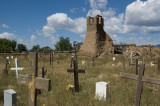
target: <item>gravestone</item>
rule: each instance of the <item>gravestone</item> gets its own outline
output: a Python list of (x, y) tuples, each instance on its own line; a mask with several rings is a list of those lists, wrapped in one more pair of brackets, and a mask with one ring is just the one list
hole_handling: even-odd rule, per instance
[(145, 66), (146, 65), (141, 63), (139, 67), (139, 75), (130, 74), (121, 72), (120, 75), (121, 77), (130, 79), (135, 80), (137, 80), (137, 88), (135, 102), (135, 106), (140, 106), (141, 94), (143, 90), (143, 82), (145, 82), (155, 84), (160, 85), (160, 79), (152, 78), (148, 77), (144, 77)]
[(78, 60), (74, 60), (74, 69), (67, 69), (67, 72), (73, 72), (74, 74), (74, 82), (75, 88), (75, 92), (79, 92), (79, 86), (78, 73), (85, 73), (85, 70), (83, 69), (78, 69)]
[(158, 61), (151, 62), (154, 64), (157, 64), (158, 68), (158, 72), (160, 72), (160, 57), (158, 57)]
[(136, 66), (136, 75), (138, 75), (138, 70), (139, 64), (138, 63), (138, 59), (136, 57), (136, 63), (135, 64), (131, 63), (129, 63), (129, 66)]
[(36, 106), (37, 102), (37, 89), (42, 90), (50, 91), (51, 81), (50, 79), (42, 78), (38, 77), (38, 53), (32, 52), (30, 52), (29, 55), (29, 62), (30, 64), (29, 75), (21, 75), (20, 73), (17, 81), (18, 84), (23, 86), (27, 86), (29, 90), (28, 101), (28, 106)]
[(4, 72), (4, 74), (8, 74), (8, 67), (9, 61), (9, 57), (6, 57), (6, 62)]
[(10, 90), (4, 90), (4, 106), (15, 106), (16, 104), (16, 92), (12, 89), (8, 89)]
[(18, 73), (19, 75), (18, 71), (20, 70), (24, 70), (24, 67), (18, 67), (18, 60), (19, 59), (15, 58), (15, 68), (9, 68), (12, 70), (16, 70), (16, 76), (18, 80)]
[(104, 82), (97, 82), (96, 85), (96, 90), (95, 94), (97, 99), (100, 100), (106, 100), (108, 97), (108, 83)]

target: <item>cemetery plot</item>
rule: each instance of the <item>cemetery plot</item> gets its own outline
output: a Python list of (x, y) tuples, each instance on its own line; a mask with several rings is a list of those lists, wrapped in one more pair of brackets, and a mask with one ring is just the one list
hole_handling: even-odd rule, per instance
[(75, 92), (79, 92), (79, 86), (78, 73), (85, 73), (85, 70), (81, 69), (78, 69), (78, 61), (76, 60), (74, 60), (74, 69), (67, 69), (67, 72), (73, 72), (74, 74), (74, 82), (75, 88)]
[(37, 89), (40, 89), (49, 91), (50, 89), (51, 83), (50, 79), (40, 78), (39, 78), (37, 74), (38, 72), (38, 54), (33, 52), (34, 53), (29, 53), (29, 58), (30, 66), (29, 75), (19, 75), (18, 80), (18, 82), (16, 82), (20, 85), (23, 85), (28, 87), (29, 90), (28, 103), (29, 106), (36, 106), (37, 102)]
[(137, 80), (138, 81), (137, 88), (136, 96), (135, 101), (135, 106), (139, 106), (140, 105), (141, 95), (143, 88), (143, 82), (152, 83), (152, 84), (156, 84), (160, 85), (160, 79), (153, 78), (147, 77), (142, 76), (144, 75), (145, 67), (145, 65), (144, 64), (140, 64), (140, 66), (139, 75), (135, 75), (126, 73), (122, 73), (121, 71), (120, 75), (121, 77), (130, 79), (135, 80)]
[[(105, 57), (107, 58), (96, 58), (96, 65), (92, 66), (91, 62), (92, 58), (77, 57), (80, 64), (78, 66), (79, 73), (78, 77), (79, 87), (79, 93), (73, 93), (66, 90), (66, 86), (72, 83), (72, 81), (74, 86), (74, 72), (73, 74), (74, 66), (74, 62), (72, 62), (72, 68), (69, 70), (71, 73), (66, 72), (69, 67), (69, 63), (71, 62), (71, 58), (73, 54), (68, 55), (61, 53), (60, 58), (60, 64), (57, 65), (57, 60), (58, 54), (55, 54), (54, 57), (55, 61), (53, 62), (54, 66), (52, 72), (52, 68), (50, 65), (50, 55), (47, 53), (43, 64), (43, 57), (41, 56), (38, 57), (38, 66), (37, 70), (40, 71), (43, 67), (44, 63), (44, 70), (48, 70), (45, 77), (51, 80), (52, 89), (48, 93), (48, 79), (47, 81), (42, 78), (42, 73), (37, 73), (38, 78), (30, 74), (30, 70), (28, 69), (29, 72), (26, 72), (25, 70), (31, 66), (29, 62), (29, 58), (25, 58), (24, 56), (13, 56), (17, 57), (19, 62), (18, 67), (25, 67), (24, 72), (19, 70), (19, 77), (17, 85), (16, 72), (10, 70), (8, 75), (6, 76), (3, 75), (3, 70), (5, 67), (6, 59), (0, 56), (0, 105), (5, 103), (3, 102), (4, 98), (4, 90), (12, 89), (16, 92), (17, 100), (17, 106), (27, 106), (28, 104), (30, 95), (29, 94), (30, 90), (32, 90), (28, 88), (34, 88), (37, 94), (37, 89), (45, 89), (46, 91), (42, 91), (40, 95), (38, 93), (37, 100), (37, 105), (39, 106), (43, 105), (48, 106), (62, 106), (67, 105), (71, 106), (80, 105), (84, 106), (91, 105), (96, 105), (94, 106), (100, 105), (104, 106), (111, 105), (123, 105), (127, 106), (134, 105), (136, 91), (137, 81), (131, 80), (124, 78), (122, 79), (119, 74), (120, 72), (131, 73), (135, 75), (135, 71), (132, 72), (127, 64), (124, 71), (122, 60), (122, 55), (110, 56)], [(159, 100), (160, 96), (160, 86), (154, 84), (148, 83), (144, 83), (143, 78), (145, 76), (142, 76), (143, 86), (143, 91), (141, 99), (141, 105), (158, 105), (160, 104)], [(108, 82), (107, 90), (104, 86), (105, 91), (108, 91), (105, 101), (94, 98), (96, 97), (96, 83), (101, 81)], [(151, 59), (146, 59), (145, 77), (148, 76), (151, 78), (155, 78), (160, 79), (159, 75), (157, 73), (156, 67), (152, 68), (149, 63), (150, 63)], [(8, 69), (11, 67), (14, 68), (15, 66), (15, 59), (11, 59)], [(110, 63), (113, 57), (117, 57), (115, 62), (116, 66), (112, 68), (112, 63)], [(85, 69), (85, 75), (81, 74), (81, 70)], [(129, 61), (126, 57), (125, 62), (129, 64)], [(84, 61), (85, 66), (81, 64)], [(98, 93), (102, 93), (106, 94), (104, 91)], [(34, 79), (34, 86), (30, 86), (33, 84)], [(118, 67), (119, 61), (121, 63)], [(35, 66), (34, 62), (33, 65), (32, 66)], [(43, 82), (46, 84), (44, 86)], [(86, 72), (87, 69), (87, 74)], [(103, 90), (98, 90), (101, 91)]]

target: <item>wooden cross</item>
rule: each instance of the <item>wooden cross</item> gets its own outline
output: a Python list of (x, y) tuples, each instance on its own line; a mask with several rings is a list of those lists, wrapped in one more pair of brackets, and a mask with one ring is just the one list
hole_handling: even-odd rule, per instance
[(32, 52), (30, 52), (29, 55), (29, 62), (30, 64), (29, 75), (20, 75), (20, 73), (18, 79), (17, 83), (20, 85), (27, 86), (29, 90), (28, 101), (28, 106), (36, 106), (37, 102), (37, 89), (43, 90), (50, 91), (51, 80), (50, 79), (42, 78), (38, 77), (38, 53)]
[(138, 67), (139, 67), (138, 63), (138, 59), (136, 57), (136, 63), (135, 64), (131, 63), (133, 64), (129, 63), (129, 66), (136, 66), (136, 75), (138, 75)]
[(147, 77), (142, 76), (144, 75), (145, 68), (145, 64), (142, 64), (141, 62), (139, 70), (139, 75), (130, 74), (121, 72), (120, 75), (121, 77), (130, 79), (139, 81), (136, 83), (138, 83), (137, 86), (136, 96), (135, 101), (135, 106), (139, 106), (140, 105), (141, 95), (143, 88), (143, 82), (145, 82), (155, 84), (160, 85), (160, 79), (153, 78)]
[(4, 65), (6, 65), (4, 70), (4, 74), (8, 74), (8, 68), (9, 60), (10, 59), (6, 58), (6, 64)]
[(73, 62), (73, 55), (72, 57), (70, 65), (70, 68), (72, 68)]
[(153, 64), (158, 64), (158, 71), (160, 71), (160, 57), (158, 57), (158, 61), (154, 61)]
[(78, 77), (78, 73), (85, 73), (85, 70), (83, 69), (78, 69), (78, 60), (74, 60), (73, 63), (74, 61), (74, 69), (67, 69), (67, 72), (74, 72), (74, 82), (75, 88), (75, 92), (79, 92), (79, 84)]

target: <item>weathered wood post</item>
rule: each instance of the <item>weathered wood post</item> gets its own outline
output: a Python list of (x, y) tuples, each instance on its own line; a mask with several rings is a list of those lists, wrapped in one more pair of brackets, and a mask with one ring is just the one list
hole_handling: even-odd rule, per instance
[(29, 71), (29, 75), (21, 75), (20, 73), (17, 81), (18, 84), (25, 86), (27, 86), (29, 90), (28, 101), (28, 106), (36, 106), (37, 104), (37, 89), (43, 90), (50, 91), (51, 81), (50, 79), (42, 78), (38, 77), (38, 53), (32, 52), (30, 52), (29, 55), (29, 60), (30, 66)]
[(70, 66), (70, 68), (72, 68), (73, 62), (73, 57), (72, 55)]
[(136, 75), (138, 75), (138, 58), (136, 58)]
[(142, 76), (144, 76), (145, 66), (145, 64), (140, 64), (140, 69), (138, 79), (137, 89), (136, 93), (135, 106), (140, 106), (141, 94), (143, 90), (143, 85)]
[(125, 58), (123, 53), (123, 67), (125, 70)]
[(5, 65), (4, 74), (8, 74), (8, 68), (9, 60), (10, 59), (6, 58), (6, 64)]

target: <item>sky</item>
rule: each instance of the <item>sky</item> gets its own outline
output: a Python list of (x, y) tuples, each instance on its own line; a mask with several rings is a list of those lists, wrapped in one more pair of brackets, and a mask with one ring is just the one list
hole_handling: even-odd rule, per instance
[(134, 44), (141, 45), (146, 45), (148, 44), (155, 45), (160, 43), (160, 0), (0, 0), (0, 38), (4, 38), (17, 41), (17, 43), (21, 43), (26, 45), (29, 50), (35, 45), (40, 45), (40, 47), (48, 46), (54, 49), (54, 46), (61, 36), (65, 37), (69, 37), (71, 42), (75, 41), (82, 42), (84, 41), (87, 31), (86, 20), (87, 16), (93, 17), (97, 15), (101, 15), (104, 19), (104, 28), (105, 32), (109, 34), (114, 41), (115, 44), (124, 43)]

